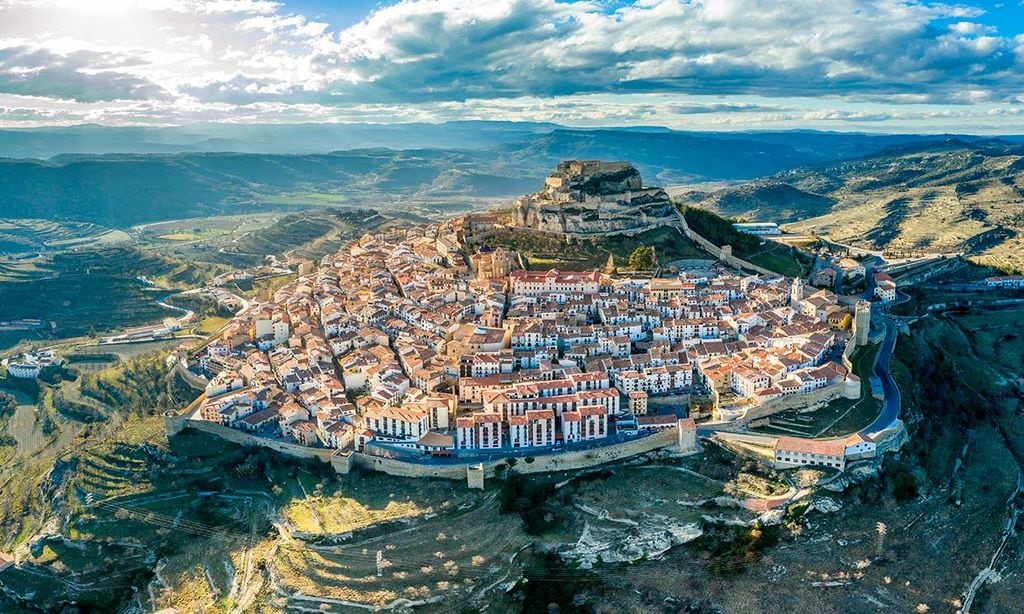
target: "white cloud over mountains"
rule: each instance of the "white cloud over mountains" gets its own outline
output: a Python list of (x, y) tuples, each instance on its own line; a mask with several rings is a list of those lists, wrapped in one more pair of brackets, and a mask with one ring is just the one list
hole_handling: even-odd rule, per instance
[(339, 30), (286, 3), (255, 0), (0, 0), (0, 123), (76, 121), (176, 123), (204, 119), (225, 121), (424, 120), (504, 113), (504, 117), (586, 123), (667, 123), (686, 126), (688, 119), (705, 123), (771, 125), (781, 122), (884, 122), (901, 116), (911, 122), (936, 117), (936, 105), (956, 114), (989, 118), (1017, 117), (994, 109), (1016, 107), (1024, 96), (1024, 36), (1011, 36), (979, 21), (981, 10), (968, 6), (895, 0), (648, 0), (612, 4), (599, 0), (409, 0), (379, 8), (351, 27)]

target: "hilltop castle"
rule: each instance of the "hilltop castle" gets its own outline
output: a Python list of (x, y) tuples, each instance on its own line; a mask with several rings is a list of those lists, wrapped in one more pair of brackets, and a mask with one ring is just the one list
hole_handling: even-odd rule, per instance
[(560, 163), (546, 180), (544, 190), (518, 199), (513, 209), (512, 222), (515, 226), (576, 236), (587, 236), (621, 234), (634, 234), (661, 226), (680, 226), (679, 214), (665, 191), (655, 187), (644, 187), (639, 171), (627, 162), (613, 162), (570, 160)]

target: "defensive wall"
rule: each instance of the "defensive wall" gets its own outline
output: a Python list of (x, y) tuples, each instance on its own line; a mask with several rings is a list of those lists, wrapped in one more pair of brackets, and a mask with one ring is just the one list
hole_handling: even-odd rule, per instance
[(175, 434), (187, 429), (191, 429), (208, 433), (240, 445), (252, 447), (265, 447), (298, 458), (319, 460), (323, 462), (330, 462), (330, 458), (335, 451), (331, 449), (317, 448), (312, 448), (292, 443), (279, 439), (274, 439), (258, 436), (236, 429), (228, 427), (205, 420), (188, 419), (185, 415), (165, 415), (165, 428), (169, 434)]
[[(644, 453), (679, 445), (678, 427), (663, 430), (631, 441), (588, 449), (527, 457), (518, 457), (514, 466), (517, 473), (539, 473), (578, 470), (621, 460)], [(482, 465), (485, 477), (493, 477), (498, 466), (507, 466), (504, 458), (482, 462), (473, 462), (438, 465), (424, 464), (374, 456), (354, 452), (353, 466), (376, 470), (393, 475), (407, 477), (440, 477), (465, 480), (468, 466)], [(696, 443), (680, 452), (697, 452)]]
[(175, 364), (175, 369), (180, 377), (190, 386), (198, 390), (205, 390), (208, 381), (192, 372), (183, 361), (180, 361)]
[(696, 243), (703, 249), (729, 266), (736, 268), (748, 270), (767, 276), (777, 276), (780, 274), (742, 259), (733, 255), (731, 246), (724, 246), (720, 247), (703, 237), (688, 227), (684, 222), (682, 230), (685, 235)]
[[(805, 393), (782, 397), (759, 404), (749, 404), (743, 413), (729, 423), (738, 427), (768, 417), (781, 412), (796, 409), (802, 413), (813, 411), (838, 398), (843, 395), (845, 387), (844, 380), (831, 383), (825, 387)], [(729, 406), (717, 408), (718, 415), (724, 419), (730, 414)], [(738, 414), (744, 408), (738, 407), (734, 413)], [(856, 391), (859, 397), (860, 391), (859, 385)]]
[[(189, 429), (205, 432), (243, 446), (264, 447), (299, 459), (312, 459), (331, 464), (337, 473), (344, 474), (355, 468), (378, 471), (398, 477), (427, 477), (464, 480), (476, 470), (486, 477), (494, 477), (497, 467), (508, 465), (503, 458), (485, 462), (469, 461), (462, 463), (419, 463), (347, 451), (308, 447), (282, 440), (262, 437), (204, 420), (194, 420), (187, 417), (190, 413), (167, 412), (164, 417), (166, 431), (170, 435)], [(678, 425), (631, 441), (583, 450), (561, 452), (517, 459), (515, 470), (520, 473), (539, 473), (577, 470), (617, 461), (656, 450), (674, 447), (681, 453), (694, 453), (698, 451), (695, 434), (691, 432), (680, 436)]]

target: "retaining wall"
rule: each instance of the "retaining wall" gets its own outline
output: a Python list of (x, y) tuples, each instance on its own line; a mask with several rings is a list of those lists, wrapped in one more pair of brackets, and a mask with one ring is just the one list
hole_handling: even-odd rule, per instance
[[(467, 479), (467, 468), (480, 462), (448, 464), (417, 463), (359, 453), (337, 454), (335, 450), (307, 447), (281, 440), (256, 436), (243, 431), (202, 420), (189, 420), (181, 415), (165, 415), (165, 424), (168, 434), (175, 434), (186, 428), (202, 431), (241, 445), (265, 447), (296, 458), (315, 459), (332, 465), (337, 473), (346, 473), (353, 467), (378, 471), (400, 477), (427, 477), (463, 480)], [(632, 441), (585, 450), (563, 452), (551, 455), (537, 455), (532, 463), (527, 463), (524, 458), (519, 458), (514, 466), (518, 473), (537, 473), (576, 470), (616, 461), (648, 452), (678, 445), (678, 428), (669, 428)], [(495, 467), (506, 464), (503, 458), (483, 463), (484, 475), (491, 478), (495, 473)], [(695, 448), (682, 452), (696, 452)]]
[(244, 446), (268, 448), (294, 457), (306, 459), (314, 459), (327, 463), (331, 462), (331, 457), (335, 451), (330, 449), (312, 448), (277, 439), (270, 439), (253, 435), (240, 430), (221, 425), (205, 420), (187, 420), (184, 427), (205, 432)]
[(880, 456), (886, 452), (897, 450), (905, 443), (909, 442), (909, 435), (906, 430), (905, 425), (901, 419), (897, 419), (885, 429), (871, 435), (877, 446), (877, 455)]

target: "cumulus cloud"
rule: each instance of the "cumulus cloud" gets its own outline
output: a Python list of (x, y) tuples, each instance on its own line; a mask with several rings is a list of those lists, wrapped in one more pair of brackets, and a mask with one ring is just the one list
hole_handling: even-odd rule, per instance
[[(882, 122), (902, 116), (884, 108), (894, 105), (990, 105), (1019, 103), (1024, 87), (1024, 36), (1011, 36), (982, 21), (983, 10), (970, 6), (903, 0), (647, 0), (614, 4), (597, 0), (404, 0), (377, 8), (357, 23), (341, 30), (291, 8), (286, 0), (0, 0), (0, 93), (90, 104), (107, 101), (129, 101), (108, 107), (111, 118), (162, 116), (170, 123), (184, 116), (222, 117), (233, 112), (244, 118), (269, 114), (350, 117), (368, 109), (389, 109), (392, 117), (419, 117), (423, 114), (503, 109), (508, 115), (586, 122), (683, 120), (701, 116), (710, 121)], [(836, 101), (833, 109), (807, 108), (770, 101), (785, 98)]]
[(87, 102), (105, 100), (166, 98), (166, 93), (161, 87), (146, 79), (122, 72), (125, 67), (142, 63), (138, 58), (116, 53), (108, 53), (83, 50), (60, 54), (41, 47), (22, 44), (0, 47), (0, 92), (41, 96), (50, 96)]
[(893, 0), (791, 0), (782, 4), (768, 0), (651, 0), (608, 12), (589, 2), (557, 2), (553, 0), (420, 0), (382, 8), (361, 23), (341, 33), (314, 58), (315, 66), (327, 72), (342, 65), (359, 74), (359, 86), (338, 89), (358, 98), (412, 100), (517, 95), (545, 96), (604, 91), (752, 94), (775, 96), (844, 94), (899, 95), (909, 90), (935, 100), (952, 99), (965, 84), (998, 94), (1021, 83), (1021, 61), (1013, 39), (994, 35), (992, 28), (964, 20), (942, 30), (932, 25), (942, 19), (977, 17), (978, 11), (969, 8)]

